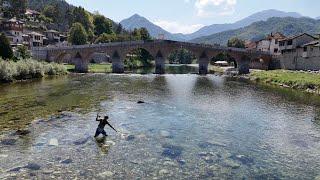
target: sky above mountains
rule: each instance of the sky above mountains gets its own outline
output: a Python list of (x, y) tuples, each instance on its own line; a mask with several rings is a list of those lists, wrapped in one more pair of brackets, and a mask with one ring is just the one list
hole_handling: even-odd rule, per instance
[(206, 25), (225, 23), (232, 23), (257, 12), (268, 9), (275, 9), (290, 12), (297, 12), (305, 16), (313, 17), (314, 18), (320, 16), (319, 8), (320, 6), (320, 1), (316, 0), (236, 0), (105, 0), (67, 0), (67, 2), (77, 6), (81, 6), (92, 12), (96, 11), (118, 22), (135, 14), (138, 14), (145, 17), (154, 23), (160, 26), (166, 30), (173, 33), (191, 33)]

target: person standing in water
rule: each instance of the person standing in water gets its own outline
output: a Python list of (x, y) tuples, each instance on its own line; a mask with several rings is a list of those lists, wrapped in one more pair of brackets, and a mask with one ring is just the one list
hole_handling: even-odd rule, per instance
[(97, 137), (101, 134), (105, 135), (103, 136), (107, 136), (107, 135), (104, 129), (105, 127), (105, 125), (107, 125), (111, 127), (111, 128), (117, 132), (115, 129), (115, 128), (112, 127), (108, 121), (109, 117), (107, 116), (105, 116), (102, 120), (99, 115), (97, 115), (96, 120), (97, 121), (99, 121), (99, 124), (96, 130), (95, 136), (93, 137)]

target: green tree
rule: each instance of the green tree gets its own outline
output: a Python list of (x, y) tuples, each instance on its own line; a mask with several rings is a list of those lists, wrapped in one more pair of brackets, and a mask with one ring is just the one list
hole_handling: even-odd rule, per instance
[(227, 46), (230, 47), (241, 48), (245, 48), (245, 41), (238, 38), (230, 38), (232, 39), (228, 40)]
[(52, 19), (53, 22), (57, 22), (57, 14), (59, 13), (57, 9), (52, 5), (46, 5), (43, 10), (42, 12), (45, 17)]
[(69, 34), (69, 42), (70, 42), (74, 45), (82, 45), (87, 43), (87, 40), (88, 36), (82, 24), (80, 23), (74, 23), (71, 28)]
[(100, 35), (104, 33), (108, 34), (112, 34), (113, 33), (112, 24), (109, 20), (102, 15), (96, 14), (98, 15), (94, 15), (93, 20), (94, 27), (94, 31), (95, 35), (99, 36)]
[(108, 34), (104, 33), (100, 35), (95, 41), (95, 43), (99, 44), (100, 43), (107, 43), (117, 41), (117, 36), (114, 34)]
[(2, 57), (4, 59), (9, 59), (13, 58), (13, 51), (10, 45), (10, 43), (6, 36), (4, 35), (6, 34), (1, 33), (0, 38), (0, 57)]
[(194, 55), (189, 51), (185, 49), (180, 49), (176, 51), (174, 51), (174, 52), (170, 54), (168, 58), (170, 63), (173, 64), (191, 64), (193, 59), (195, 59)]
[(121, 34), (123, 31), (123, 26), (120, 24), (119, 23), (116, 30), (116, 34)]
[(141, 27), (139, 31), (140, 33), (141, 40), (151, 40), (151, 37), (147, 29), (143, 27), (142, 28)]
[(132, 36), (133, 40), (141, 40), (141, 37), (140, 30), (136, 28), (135, 27), (132, 33), (131, 34), (131, 38)]
[(93, 29), (92, 18), (91, 16), (84, 8), (80, 7), (75, 7), (72, 12), (72, 19), (71, 23), (73, 24), (75, 23), (79, 23), (83, 25), (84, 29), (88, 32), (88, 30), (92, 30)]
[(29, 52), (27, 47), (25, 46), (18, 46), (17, 51), (18, 54), (20, 58), (25, 59), (27, 59), (31, 57), (31, 56), (30, 52)]
[(26, 12), (27, 4), (27, 0), (11, 0), (9, 1), (11, 5), (10, 12), (11, 12), (13, 16), (19, 17), (23, 17), (25, 12)]

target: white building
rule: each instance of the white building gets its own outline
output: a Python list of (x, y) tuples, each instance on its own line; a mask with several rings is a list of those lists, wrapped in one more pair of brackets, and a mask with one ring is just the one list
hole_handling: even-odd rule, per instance
[(265, 52), (269, 52), (274, 55), (280, 55), (281, 53), (280, 49), (279, 42), (280, 41), (286, 38), (284, 35), (278, 32), (274, 34), (272, 33), (266, 37), (267, 38), (261, 40), (257, 42), (257, 50)]

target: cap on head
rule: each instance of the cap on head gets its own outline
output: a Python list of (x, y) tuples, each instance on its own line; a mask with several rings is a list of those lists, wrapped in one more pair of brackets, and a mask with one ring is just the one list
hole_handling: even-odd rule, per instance
[(109, 119), (109, 117), (107, 116), (105, 116), (104, 119)]

